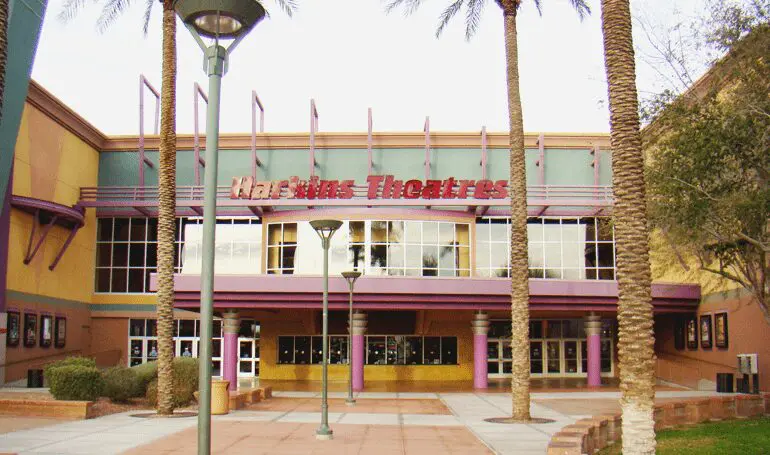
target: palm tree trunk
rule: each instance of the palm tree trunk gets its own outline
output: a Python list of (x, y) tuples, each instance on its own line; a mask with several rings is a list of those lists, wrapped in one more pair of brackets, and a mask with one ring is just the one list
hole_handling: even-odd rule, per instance
[(0, 121), (2, 118), (2, 109), (4, 102), (5, 76), (8, 52), (8, 24), (9, 0), (0, 0)]
[(172, 370), (172, 363), (174, 356), (173, 336), (174, 268), (175, 229), (176, 143), (175, 118), (176, 52), (175, 33), (176, 17), (172, 0), (163, 0), (163, 32), (161, 110), (159, 168), (158, 260), (157, 324), (158, 330), (158, 413), (164, 415), (173, 414), (174, 407)]
[(655, 357), (651, 295), (651, 281), (643, 157), (641, 147), (632, 29), (629, 0), (602, 0), (602, 26), (604, 39), (605, 61), (609, 90), (614, 199), (614, 213), (617, 262), (619, 339), (618, 344), (622, 417), (623, 453), (627, 455), (642, 454), (654, 454), (656, 444), (653, 418)]
[(530, 421), (530, 390), (529, 323), (528, 252), (527, 223), (526, 178), (523, 121), (519, 82), (517, 36), (516, 18), (519, 2), (503, 2), (504, 24), (506, 51), (510, 138), (510, 156), (511, 230), (511, 274), (512, 364), (512, 420)]

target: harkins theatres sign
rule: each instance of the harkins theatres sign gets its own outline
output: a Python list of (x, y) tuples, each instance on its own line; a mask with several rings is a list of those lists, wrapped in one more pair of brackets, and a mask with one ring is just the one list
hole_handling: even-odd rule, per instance
[[(478, 199), (504, 199), (508, 197), (508, 180), (456, 180), (452, 177), (442, 180), (397, 180), (391, 175), (369, 175), (366, 180), (366, 198), (371, 199), (461, 199), (471, 198)], [(286, 180), (262, 181), (249, 177), (234, 177), (231, 189), (231, 199), (352, 199), (356, 189), (360, 189), (361, 198), (364, 187), (357, 187), (355, 180), (321, 180), (317, 177), (312, 177), (306, 181), (294, 176)]]

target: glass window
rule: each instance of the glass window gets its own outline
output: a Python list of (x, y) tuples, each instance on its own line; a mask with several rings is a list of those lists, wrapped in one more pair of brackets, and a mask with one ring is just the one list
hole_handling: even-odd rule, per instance
[(289, 336), (278, 336), (278, 364), (290, 364), (294, 363), (294, 350), (295, 352), (294, 343), (295, 337)]
[(385, 336), (371, 336), (367, 338), (367, 364), (377, 365), (386, 364), (386, 351)]
[(348, 338), (344, 336), (337, 336), (333, 337), (330, 337), (329, 350), (329, 364), (347, 364), (347, 348), (348, 350), (347, 342)]
[(422, 337), (404, 337), (404, 363), (407, 365), (419, 365), (423, 363)]
[(437, 364), (441, 364), (441, 337), (425, 337), (423, 343), (424, 341), (424, 362), (426, 365)]
[(309, 364), (311, 356), (311, 337), (307, 336), (301, 336), (295, 338), (294, 356), (296, 364)]
[(295, 258), (297, 247), (297, 223), (270, 223), (268, 227), (267, 264), (267, 273), (272, 274), (293, 274), (295, 267)]
[(179, 320), (179, 337), (195, 337), (195, 320)]
[[(614, 280), (615, 276), (613, 231), (608, 218), (554, 217), (530, 218), (528, 222), (528, 251), (530, 270), (529, 277), (534, 278), (571, 280), (592, 279)], [(509, 277), (509, 238), (510, 229), (509, 218), (477, 218), (476, 225), (476, 275), (483, 277)]]
[(442, 337), (441, 340), (441, 363), (444, 365), (453, 365), (457, 364), (457, 337)]
[(312, 351), (311, 364), (318, 364), (322, 363), (323, 355), (323, 347), (322, 345), (323, 337), (317, 336), (312, 336)]

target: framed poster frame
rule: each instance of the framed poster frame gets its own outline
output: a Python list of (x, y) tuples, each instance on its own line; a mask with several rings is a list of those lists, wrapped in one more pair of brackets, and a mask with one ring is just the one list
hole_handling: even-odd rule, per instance
[(7, 331), (6, 342), (6, 346), (15, 347), (19, 345), (21, 337), (22, 330), (21, 325), (21, 317), (19, 311), (7, 311), (7, 320), (6, 325)]
[(25, 312), (23, 320), (24, 322), (23, 331), (24, 329), (24, 347), (35, 347), (37, 343), (37, 314), (33, 313)]
[(42, 314), (40, 317), (40, 326), (39, 343), (40, 347), (46, 348), (50, 347), (53, 343), (53, 317), (49, 314)]
[(723, 349), (727, 349), (729, 346), (728, 317), (728, 312), (723, 312), (721, 313), (716, 313), (714, 316), (714, 343), (717, 348)]
[(698, 347), (698, 334), (697, 323), (696, 318), (693, 316), (686, 319), (686, 340), (687, 348), (691, 350), (696, 350)]
[(66, 343), (66, 330), (67, 318), (62, 316), (58, 316), (55, 318), (54, 333), (54, 346), (57, 348), (63, 348)]
[(712, 317), (711, 313), (706, 315), (700, 315), (699, 320), (700, 340), (701, 348), (707, 349), (711, 349), (713, 345), (713, 328)]

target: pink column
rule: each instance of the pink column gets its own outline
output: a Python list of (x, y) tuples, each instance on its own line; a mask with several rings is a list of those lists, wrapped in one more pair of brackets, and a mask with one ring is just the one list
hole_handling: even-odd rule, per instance
[(589, 387), (596, 387), (601, 386), (601, 320), (599, 316), (592, 314), (585, 317), (584, 327), (585, 326), (587, 349), (587, 383)]
[(353, 369), (352, 374), (352, 385), (354, 391), (362, 391), (364, 388), (365, 336), (367, 325), (367, 316), (363, 313), (357, 312), (353, 314), (353, 322), (351, 334), (352, 341), (351, 348), (351, 353)]
[(488, 363), (487, 342), (489, 326), (488, 314), (481, 312), (475, 313), (471, 324), (473, 332), (474, 344), (474, 389), (486, 389), (488, 386)]
[(230, 391), (237, 391), (238, 375), (238, 334), (240, 323), (238, 313), (234, 310), (226, 312), (223, 316), (223, 342), (222, 365), (222, 373), (223, 379), (230, 382), (229, 387)]

